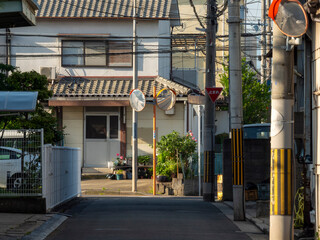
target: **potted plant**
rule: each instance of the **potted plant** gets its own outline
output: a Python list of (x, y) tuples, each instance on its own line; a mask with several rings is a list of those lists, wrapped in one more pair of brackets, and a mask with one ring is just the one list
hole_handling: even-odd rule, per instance
[(116, 173), (116, 179), (118, 180), (122, 180), (123, 178), (123, 170), (117, 170)]
[(114, 161), (114, 167), (120, 166), (124, 166), (126, 161), (122, 155), (121, 157), (119, 153), (117, 153), (116, 161)]

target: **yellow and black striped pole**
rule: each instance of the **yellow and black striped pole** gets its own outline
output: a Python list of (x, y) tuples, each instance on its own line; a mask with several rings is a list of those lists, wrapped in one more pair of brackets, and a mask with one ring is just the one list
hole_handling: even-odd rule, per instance
[(232, 135), (231, 139), (232, 143), (232, 161), (233, 181), (233, 185), (243, 185), (244, 179), (244, 174), (243, 155), (243, 130), (241, 129), (232, 129)]
[(232, 158), (233, 188), (233, 194), (234, 216), (234, 220), (239, 221), (245, 221), (244, 194), (244, 176), (243, 141), (243, 129), (241, 128), (231, 129), (231, 144), (232, 150), (231, 148)]
[(286, 37), (280, 31), (278, 27), (274, 27), (273, 34), (273, 53), (272, 76), (271, 122), (271, 148), (270, 171), (270, 223), (269, 240), (290, 240), (294, 239), (292, 214), (293, 206), (293, 168), (292, 164), (293, 160), (293, 153), (292, 155), (294, 133), (293, 128), (294, 85), (293, 77), (294, 55), (293, 50), (286, 51)]
[(289, 147), (289, 149), (271, 149), (271, 173), (270, 177), (271, 181), (270, 188), (270, 215), (292, 215), (292, 165), (291, 161), (292, 155), (292, 151)]

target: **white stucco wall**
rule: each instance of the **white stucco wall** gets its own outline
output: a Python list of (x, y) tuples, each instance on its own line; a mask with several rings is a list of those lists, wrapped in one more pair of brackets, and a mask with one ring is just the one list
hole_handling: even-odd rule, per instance
[[(170, 72), (171, 64), (170, 55), (171, 46), (170, 48), (171, 43), (170, 36), (170, 32), (168, 32), (168, 29), (170, 29), (170, 22), (168, 21), (159, 21), (158, 27), (159, 29), (159, 38), (160, 36), (159, 43), (159, 63), (158, 68), (159, 68), (158, 72), (159, 76), (161, 76), (168, 79), (170, 78)], [(169, 71), (166, 70), (170, 69), (169, 70)]]
[[(64, 132), (65, 132), (64, 145), (68, 147), (73, 147), (80, 148), (82, 153), (83, 151), (83, 143), (84, 135), (83, 128), (84, 130), (83, 122), (84, 124), (83, 117), (83, 107), (63, 107), (63, 126), (65, 127)], [(81, 154), (81, 161), (83, 164), (83, 154)]]
[[(12, 54), (24, 55), (24, 57), (12, 57), (12, 65), (19, 67), (21, 71), (32, 71), (30, 70), (40, 71), (40, 67), (55, 67), (58, 75), (71, 76), (132, 76), (132, 68), (92, 67), (69, 67), (65, 68), (61, 66), (61, 39), (71, 39), (69, 38), (59, 38), (55, 37), (57, 34), (102, 34), (114, 37), (129, 37), (125, 40), (131, 40), (132, 32), (132, 22), (128, 20), (120, 20), (66, 19), (37, 19), (37, 26), (10, 29), (13, 33), (12, 40)], [(138, 39), (138, 52), (149, 52), (146, 54), (139, 54), (139, 60), (138, 64), (139, 76), (155, 76), (159, 75), (168, 78), (170, 70), (169, 54), (158, 57), (159, 48), (170, 43), (170, 39), (163, 39), (159, 40), (158, 36), (170, 36), (170, 26), (168, 21), (155, 21), (140, 21), (137, 25), (137, 36), (142, 38)], [(35, 37), (37, 35), (53, 35), (54, 37)], [(18, 36), (13, 34), (30, 34), (35, 36)], [(38, 57), (31, 55), (46, 55)], [(151, 36), (155, 38), (143, 38)], [(73, 39), (80, 39), (76, 37)]]
[[(163, 135), (166, 135), (172, 132), (173, 130), (179, 132), (181, 135), (184, 134), (184, 103), (178, 102), (180, 103), (176, 103), (173, 115), (166, 115), (165, 112), (157, 107), (156, 116), (156, 134), (157, 132), (156, 140), (159, 141)], [(138, 113), (138, 155), (153, 155), (153, 149), (149, 146), (152, 145), (153, 135), (153, 107), (151, 104), (147, 104), (146, 108), (141, 112)], [(132, 114), (131, 107), (127, 107), (126, 112), (127, 138), (127, 156), (131, 156), (132, 150), (131, 141), (132, 137)]]

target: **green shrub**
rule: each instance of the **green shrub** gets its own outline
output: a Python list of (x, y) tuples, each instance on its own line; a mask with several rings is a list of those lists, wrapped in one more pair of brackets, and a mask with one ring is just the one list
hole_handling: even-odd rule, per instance
[(148, 155), (140, 155), (142, 156), (138, 156), (138, 163), (144, 165), (146, 165), (150, 163), (150, 161), (151, 157)]
[(197, 143), (190, 130), (186, 136), (180, 136), (178, 132), (174, 131), (167, 135), (161, 137), (160, 141), (157, 144), (158, 156), (157, 161), (157, 165), (156, 169), (157, 175), (162, 175), (171, 178), (172, 175), (176, 173), (177, 169), (177, 163), (179, 168), (181, 172), (181, 164), (179, 159), (180, 157), (184, 168), (187, 172), (189, 169), (189, 163), (188, 158), (192, 156), (196, 149)]

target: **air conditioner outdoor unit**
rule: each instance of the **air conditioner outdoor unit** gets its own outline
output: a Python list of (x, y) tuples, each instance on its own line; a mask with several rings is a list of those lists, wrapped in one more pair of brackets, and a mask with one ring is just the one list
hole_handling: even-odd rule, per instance
[(44, 75), (48, 78), (46, 79), (50, 79), (51, 80), (56, 78), (56, 71), (55, 67), (40, 67), (40, 74), (42, 75)]

